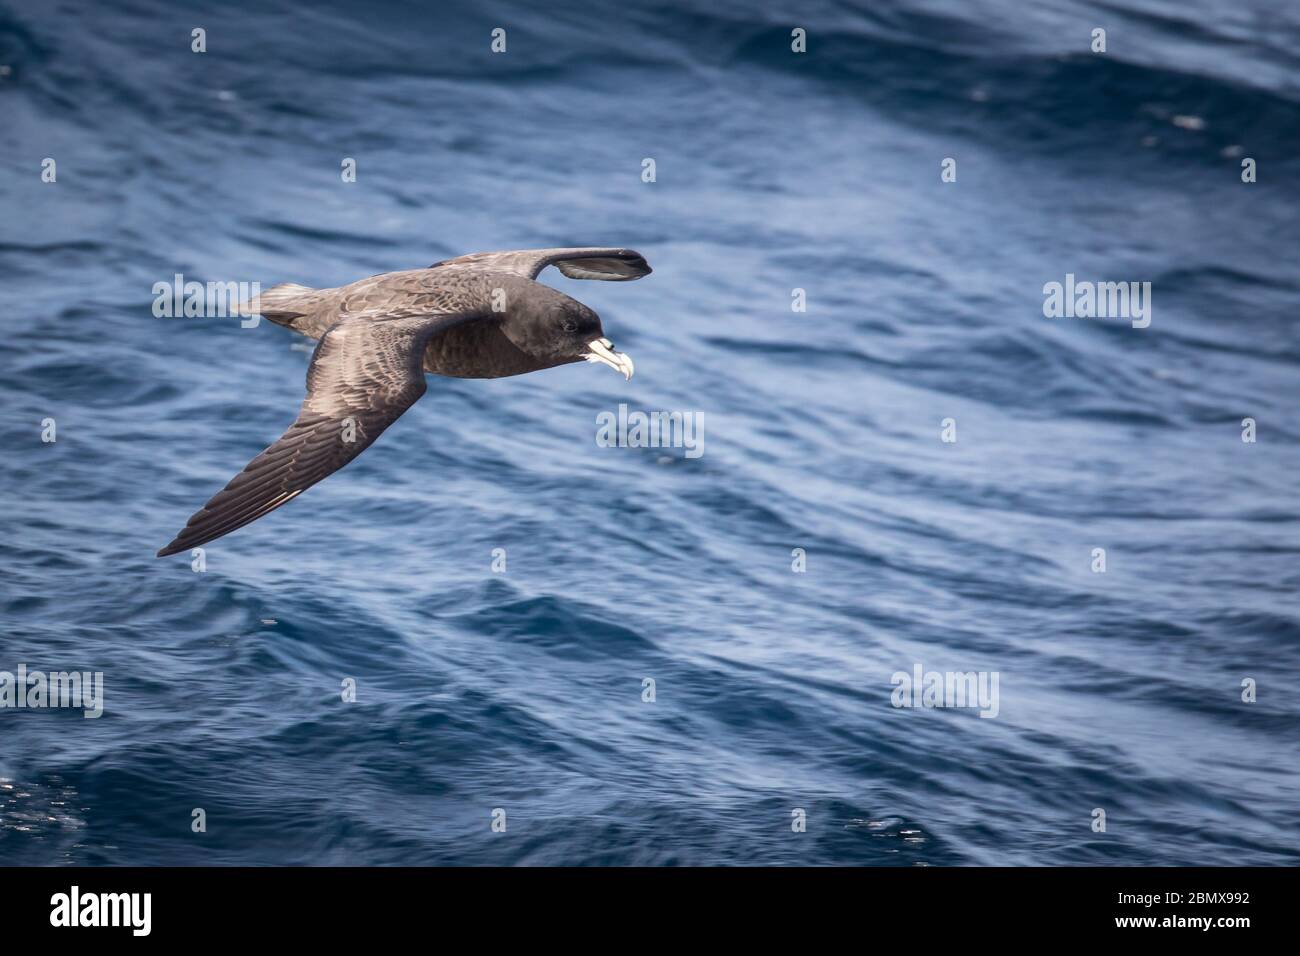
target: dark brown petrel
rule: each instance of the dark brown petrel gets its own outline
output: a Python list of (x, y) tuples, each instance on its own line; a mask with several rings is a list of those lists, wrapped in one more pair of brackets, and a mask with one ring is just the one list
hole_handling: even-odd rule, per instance
[(197, 512), (173, 541), (157, 553), (161, 557), (200, 546), (266, 515), (356, 458), (426, 391), (424, 372), (464, 378), (490, 378), (515, 375), (583, 360), (605, 363), (630, 378), (634, 364), (606, 338), (598, 315), (581, 303), (534, 280), (545, 267), (554, 265), (569, 278), (620, 281), (638, 279), (653, 271), (638, 252), (617, 248), (557, 248), (472, 254), (437, 263), (426, 269), (386, 273), (337, 288), (315, 289), (293, 284), (278, 285), (245, 304), (241, 312), (257, 314), (318, 341), (306, 376), (307, 394), (294, 424)]

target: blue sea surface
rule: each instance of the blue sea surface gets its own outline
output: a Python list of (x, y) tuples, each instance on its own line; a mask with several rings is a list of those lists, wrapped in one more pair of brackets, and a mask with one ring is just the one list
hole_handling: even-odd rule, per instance
[[(0, 709), (0, 864), (418, 864), (1215, 865), (1300, 863), (1300, 260), (1300, 6), (1280, 0), (697, 2), (598, 4), (0, 1), (0, 669), (103, 672), (104, 716), (68, 709)], [(626, 284), (539, 278), (590, 305), (638, 369), (632, 381), (587, 363), (497, 381), (429, 377), (428, 393), (355, 463), (276, 512), (206, 547), (206, 570), (154, 555), (197, 509), (291, 422), (302, 399), (310, 342), (268, 322), (154, 316), (154, 283), (185, 279), (333, 286), (474, 251), (572, 245), (630, 246), (647, 256), (654, 275)], [(1067, 278), (1151, 283), (1151, 320), (1045, 318), (1043, 287)], [(597, 417), (620, 407), (701, 415), (705, 451), (598, 445)], [(997, 716), (968, 707), (894, 707), (895, 673), (996, 673)]]

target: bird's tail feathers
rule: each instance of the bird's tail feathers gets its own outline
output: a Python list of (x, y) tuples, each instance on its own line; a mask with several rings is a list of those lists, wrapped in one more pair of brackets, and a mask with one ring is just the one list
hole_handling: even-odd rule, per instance
[(240, 305), (240, 314), (259, 314), (273, 321), (304, 315), (311, 311), (312, 303), (305, 300), (317, 289), (294, 283), (282, 283), (260, 293)]

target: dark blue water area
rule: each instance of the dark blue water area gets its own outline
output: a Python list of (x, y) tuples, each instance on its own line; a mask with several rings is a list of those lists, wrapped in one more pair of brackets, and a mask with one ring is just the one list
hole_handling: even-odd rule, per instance
[[(0, 708), (0, 864), (1300, 864), (1300, 506), (1300, 423), (1300, 6), (1212, 0), (547, 4), (0, 2), (0, 571), (0, 669), (102, 671), (105, 711)], [(627, 284), (540, 278), (591, 306), (638, 369), (632, 381), (587, 363), (497, 381), (428, 377), (428, 393), (356, 462), (275, 513), (206, 547), (206, 570), (154, 555), (205, 500), (290, 423), (301, 400), (310, 342), (272, 324), (153, 315), (153, 283), (187, 279), (333, 286), (482, 249), (623, 245), (645, 254), (655, 273)], [(1151, 323), (1044, 316), (1045, 283), (1089, 280), (1151, 283)], [(598, 445), (597, 416), (619, 408), (700, 415), (704, 450)], [(969, 707), (894, 707), (895, 673), (996, 673), (997, 716)], [(807, 30), (807, 53), (791, 52), (793, 28)]]

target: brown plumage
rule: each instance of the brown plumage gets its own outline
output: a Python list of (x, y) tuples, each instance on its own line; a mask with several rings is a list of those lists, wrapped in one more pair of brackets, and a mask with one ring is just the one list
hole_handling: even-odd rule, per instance
[(200, 546), (260, 518), (353, 460), (426, 391), (424, 372), (469, 379), (514, 375), (582, 360), (603, 362), (631, 377), (632, 361), (612, 348), (595, 313), (577, 301), (533, 280), (552, 263), (571, 278), (621, 281), (640, 278), (652, 270), (635, 251), (612, 248), (566, 248), (473, 254), (433, 264), (430, 268), (377, 275), (336, 289), (313, 289), (292, 284), (273, 287), (244, 308), (319, 341), (307, 371), (307, 396), (293, 425), (198, 511), (173, 541), (157, 553), (161, 557)]

